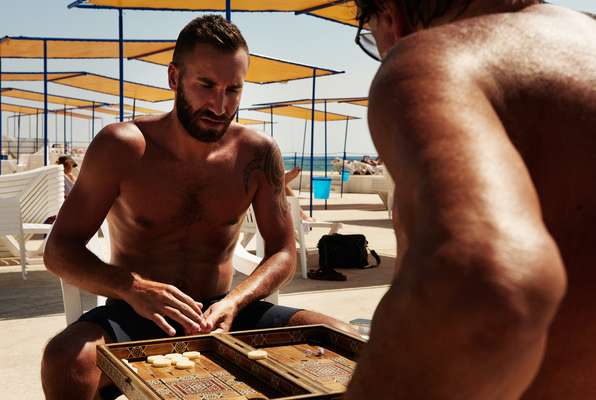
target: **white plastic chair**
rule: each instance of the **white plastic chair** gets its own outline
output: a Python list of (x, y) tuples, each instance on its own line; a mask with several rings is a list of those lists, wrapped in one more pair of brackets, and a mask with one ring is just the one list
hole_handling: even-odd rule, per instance
[[(0, 254), (20, 257), (23, 279), (26, 279), (26, 269), (28, 261), (28, 254), (26, 248), (26, 242), (34, 234), (48, 234), (52, 226), (43, 222), (49, 217), (57, 214), (64, 198), (64, 180), (62, 166), (49, 166), (21, 173), (0, 176)], [(41, 245), (37, 252), (40, 256)]]
[[(293, 196), (288, 196), (287, 200), (290, 206), (290, 211), (295, 234), (295, 238), (298, 243), (297, 251), (299, 264), (301, 269), (301, 276), (306, 280), (308, 271), (307, 258), (307, 248), (305, 236), (311, 232), (313, 228), (329, 228), (329, 234), (337, 233), (344, 225), (338, 222), (318, 221), (306, 221), (301, 218), (299, 199)], [(242, 245), (246, 246), (252, 238), (256, 236), (257, 255), (264, 256), (264, 242), (262, 237), (259, 233), (253, 208), (250, 206), (246, 214), (244, 222), (241, 231), (244, 235), (241, 241)]]
[(287, 200), (290, 206), (291, 214), (298, 245), (297, 251), (299, 256), (301, 271), (301, 276), (305, 279), (307, 279), (308, 266), (307, 263), (307, 248), (305, 236), (311, 232), (313, 228), (329, 228), (328, 234), (337, 233), (343, 226), (343, 224), (339, 222), (317, 221), (306, 221), (301, 218), (301, 210), (298, 197), (288, 196)]

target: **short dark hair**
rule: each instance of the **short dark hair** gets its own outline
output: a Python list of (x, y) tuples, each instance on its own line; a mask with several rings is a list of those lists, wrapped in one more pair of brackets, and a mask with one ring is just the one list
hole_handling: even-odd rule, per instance
[(358, 8), (357, 19), (366, 23), (372, 15), (379, 13), (382, 9), (384, 4), (390, 1), (395, 1), (396, 4), (404, 14), (406, 19), (406, 24), (411, 28), (420, 25), (427, 27), (430, 25), (431, 21), (444, 15), (448, 9), (457, 4), (461, 7), (459, 11), (461, 13), (468, 7), (472, 0), (355, 0)]
[(181, 66), (183, 57), (188, 53), (193, 50), (196, 44), (203, 43), (208, 44), (218, 49), (225, 51), (235, 51), (242, 47), (248, 52), (248, 47), (246, 42), (240, 31), (236, 25), (226, 20), (221, 15), (207, 15), (194, 19), (183, 28), (178, 37), (174, 51), (172, 63)]

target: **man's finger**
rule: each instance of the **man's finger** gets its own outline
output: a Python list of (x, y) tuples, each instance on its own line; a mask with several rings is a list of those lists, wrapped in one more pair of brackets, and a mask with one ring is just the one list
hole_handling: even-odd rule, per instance
[(192, 334), (200, 332), (202, 328), (199, 324), (195, 322), (182, 313), (181, 311), (177, 309), (172, 307), (166, 306), (165, 309), (165, 314), (170, 318), (176, 321), (182, 325), (186, 334)]
[[(203, 317), (202, 312), (197, 313), (195, 310), (195, 307), (192, 307), (188, 304), (182, 301), (172, 293), (172, 296), (167, 296), (166, 304), (164, 305), (177, 309), (189, 318), (200, 325), (203, 323)], [(192, 301), (192, 302), (194, 306), (194, 301)]]
[(202, 315), (202, 311), (201, 307), (198, 307), (194, 299), (193, 299), (189, 296), (176, 287), (172, 285), (169, 285), (171, 292), (177, 300), (178, 300), (189, 306), (195, 312), (199, 315)]
[(162, 329), (164, 332), (170, 336), (174, 336), (176, 334), (176, 330), (170, 325), (167, 322), (163, 316), (157, 313), (153, 313), (151, 317), (151, 320), (158, 325), (158, 327)]

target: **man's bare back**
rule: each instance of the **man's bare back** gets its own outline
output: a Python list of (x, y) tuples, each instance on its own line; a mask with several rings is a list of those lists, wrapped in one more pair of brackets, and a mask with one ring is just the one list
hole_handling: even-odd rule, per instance
[[(523, 399), (583, 399), (596, 397), (596, 383), (590, 378), (596, 359), (592, 344), (596, 332), (594, 291), (596, 274), (592, 267), (596, 258), (596, 119), (596, 41), (596, 23), (589, 17), (557, 7), (541, 5), (483, 15), (480, 7), (500, 1), (479, 1), (478, 16), (424, 30), (400, 40), (386, 56), (370, 91), (369, 122), (376, 146), (396, 181), (398, 247), (402, 253), (402, 268), (388, 296), (381, 303), (373, 321), (371, 346), (355, 374), (350, 400), (370, 391), (373, 368), (389, 372), (374, 376), (395, 385), (379, 389), (377, 398), (435, 398), (506, 399), (519, 397), (532, 381)], [(374, 31), (387, 33), (378, 17)], [(563, 266), (568, 288), (559, 307), (565, 281)], [(385, 315), (397, 315), (392, 321)]]
[(113, 162), (126, 166), (128, 173), (120, 185), (120, 192), (108, 216), (112, 237), (112, 263), (157, 281), (172, 284), (196, 299), (209, 299), (226, 293), (230, 288), (233, 272), (231, 257), (244, 215), (256, 192), (258, 173), (271, 168), (263, 163), (274, 158), (263, 156), (276, 150), (268, 137), (240, 125), (232, 124), (215, 151), (206, 158), (196, 151), (190, 159), (181, 159), (172, 152), (167, 143), (168, 137), (161, 134), (167, 126), (167, 116), (137, 120), (121, 128), (130, 132), (128, 139), (141, 151), (136, 157)]

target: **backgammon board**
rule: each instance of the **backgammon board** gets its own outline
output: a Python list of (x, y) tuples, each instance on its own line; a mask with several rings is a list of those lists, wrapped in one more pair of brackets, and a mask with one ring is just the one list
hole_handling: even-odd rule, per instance
[[(129, 399), (203, 400), (294, 399), (339, 399), (346, 389), (356, 364), (355, 360), (365, 342), (360, 338), (323, 325), (312, 325), (181, 337), (110, 344), (98, 346), (97, 365)], [(188, 352), (197, 351), (202, 354), (194, 360), (195, 365), (188, 369), (178, 369), (173, 366), (156, 367), (147, 361), (148, 356)], [(252, 360), (248, 354), (257, 349), (267, 351), (267, 358)]]

